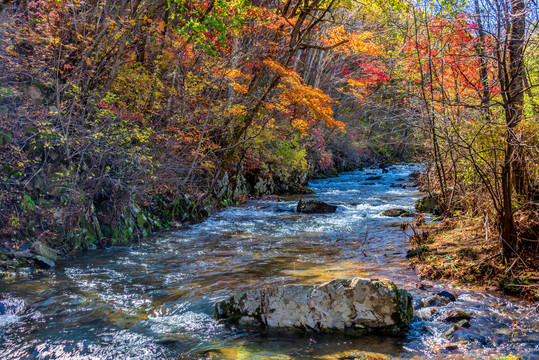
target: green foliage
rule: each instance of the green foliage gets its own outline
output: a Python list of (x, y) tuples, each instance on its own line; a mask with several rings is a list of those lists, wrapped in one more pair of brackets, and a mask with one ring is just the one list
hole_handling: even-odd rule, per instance
[(32, 211), (35, 210), (36, 205), (35, 203), (29, 195), (24, 195), (22, 204), (22, 208), (28, 211)]
[(491, 360), (521, 360), (521, 357), (514, 355), (508, 355), (506, 356), (498, 357)]
[(15, 93), (14, 89), (8, 88), (0, 88), (0, 98), (1, 96), (10, 95), (14, 95)]
[(227, 36), (231, 30), (235, 30), (240, 28), (246, 24), (245, 17), (245, 11), (250, 7), (249, 0), (237, 0), (231, 1), (221, 0), (217, 0), (210, 2), (208, 7), (196, 6), (192, 6), (191, 2), (184, 0), (168, 0), (168, 10), (171, 11), (170, 17), (176, 24), (173, 28), (187, 40), (193, 41), (202, 49), (211, 55), (218, 55), (220, 50), (227, 43)]

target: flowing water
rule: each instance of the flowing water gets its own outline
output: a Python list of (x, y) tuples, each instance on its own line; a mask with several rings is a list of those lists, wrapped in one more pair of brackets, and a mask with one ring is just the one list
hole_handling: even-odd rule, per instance
[[(414, 319), (408, 332), (401, 336), (370, 335), (357, 337), (303, 333), (285, 333), (227, 326), (213, 319), (213, 304), (229, 295), (249, 289), (292, 283), (318, 284), (335, 278), (360, 276), (374, 278), (389, 278), (412, 293), (416, 302), (449, 286), (439, 283), (426, 290), (419, 290), (415, 285), (420, 281), (406, 261), (407, 237), (400, 228), (401, 219), (380, 216), (383, 210), (396, 207), (413, 210), (412, 203), (422, 195), (413, 188), (389, 187), (393, 183), (402, 182), (419, 165), (397, 165), (384, 174), (380, 169), (344, 173), (336, 178), (312, 181), (310, 185), (317, 193), (303, 198), (317, 199), (339, 205), (335, 214), (297, 214), (294, 209), (300, 196), (286, 198), (282, 201), (252, 201), (243, 206), (230, 208), (211, 216), (206, 222), (153, 236), (138, 247), (98, 250), (61, 264), (44, 277), (21, 276), (16, 282), (2, 285), (0, 297), (0, 359), (306, 359), (327, 358), (347, 350), (362, 350), (402, 357), (469, 358), (485, 359), (504, 354), (517, 354), (526, 359), (539, 359), (539, 315), (533, 306), (496, 296), (459, 289), (449, 289), (459, 297), (429, 320)], [(449, 339), (441, 335), (451, 326), (439, 320), (444, 311), (460, 309), (472, 314), (471, 327), (458, 329)], [(446, 343), (460, 341), (457, 350), (445, 350)], [(378, 174), (382, 179), (371, 181), (365, 179)]]

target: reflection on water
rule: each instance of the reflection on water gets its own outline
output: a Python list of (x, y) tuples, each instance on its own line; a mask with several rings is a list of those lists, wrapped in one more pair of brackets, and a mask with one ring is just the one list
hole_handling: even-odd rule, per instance
[[(45, 278), (22, 280), (4, 287), (0, 296), (0, 359), (40, 358), (115, 359), (121, 358), (158, 359), (210, 358), (217, 359), (335, 359), (346, 352), (374, 352), (409, 358), (416, 356), (446, 358), (459, 353), (467, 357), (486, 358), (496, 354), (517, 353), (529, 359), (539, 357), (538, 316), (533, 307), (490, 296), (453, 289), (459, 299), (437, 313), (428, 321), (416, 319), (405, 336), (395, 337), (372, 335), (356, 338), (345, 336), (297, 333), (268, 332), (227, 326), (214, 320), (212, 306), (214, 302), (234, 293), (257, 287), (295, 283), (321, 283), (335, 278), (359, 276), (388, 278), (411, 291), (416, 301), (442, 288), (438, 283), (429, 291), (420, 291), (414, 286), (418, 279), (405, 260), (407, 241), (399, 226), (403, 219), (382, 217), (380, 212), (395, 207), (413, 210), (412, 204), (420, 195), (415, 189), (389, 187), (416, 169), (418, 165), (398, 165), (383, 173), (378, 169), (368, 172), (383, 176), (373, 184), (364, 180), (370, 176), (362, 171), (348, 172), (336, 178), (312, 181), (311, 186), (317, 193), (308, 197), (339, 205), (335, 214), (299, 214), (295, 212), (298, 196), (287, 198), (283, 201), (254, 201), (240, 207), (231, 208), (214, 215), (204, 223), (157, 235), (139, 247), (100, 250), (63, 264)], [(451, 326), (440, 321), (445, 311), (461, 308), (474, 316), (469, 329), (459, 329), (449, 340), (441, 335)], [(458, 343), (458, 350), (444, 350), (449, 341)]]

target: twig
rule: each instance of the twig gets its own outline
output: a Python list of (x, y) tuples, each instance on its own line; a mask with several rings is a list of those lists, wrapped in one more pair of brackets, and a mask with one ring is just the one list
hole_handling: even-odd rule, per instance
[(505, 270), (505, 274), (509, 273), (515, 264), (517, 263), (518, 259), (519, 258), (515, 259), (513, 263), (512, 263), (510, 267)]
[(488, 257), (480, 262), (479, 261), (479, 265), (484, 263), (496, 257), (501, 255), (500, 253), (496, 253)]

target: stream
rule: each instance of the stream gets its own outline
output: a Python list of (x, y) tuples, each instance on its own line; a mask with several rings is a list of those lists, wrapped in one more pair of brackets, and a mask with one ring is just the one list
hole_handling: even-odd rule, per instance
[[(526, 359), (539, 359), (539, 314), (533, 305), (493, 295), (420, 280), (405, 258), (409, 243), (399, 224), (410, 219), (382, 217), (381, 211), (397, 207), (413, 211), (413, 202), (423, 195), (414, 188), (390, 187), (396, 183), (402, 183), (420, 165), (406, 164), (390, 167), (387, 173), (377, 168), (342, 173), (339, 177), (312, 181), (308, 184), (317, 192), (313, 195), (284, 197), (282, 201), (258, 200), (214, 214), (206, 222), (152, 236), (137, 247), (115, 247), (85, 253), (70, 261), (59, 261), (58, 266), (39, 278), (22, 272), (15, 282), (0, 284), (0, 359), (332, 359), (348, 349), (380, 353), (406, 358), (429, 358), (488, 359), (512, 353)], [(296, 283), (317, 284), (337, 278), (355, 276), (389, 279), (412, 293), (415, 306), (422, 299), (443, 290), (451, 291), (458, 298), (429, 319), (414, 318), (409, 331), (401, 336), (369, 335), (358, 337), (312, 333), (266, 331), (225, 325), (213, 319), (213, 304), (233, 294), (254, 288)], [(316, 199), (338, 205), (338, 212), (331, 214), (299, 214), (294, 210), (299, 198)], [(463, 310), (473, 316), (469, 328), (459, 328), (449, 339), (441, 335), (452, 325), (440, 320), (443, 313), (453, 309)], [(417, 283), (426, 283), (433, 286), (420, 291)], [(458, 343), (452, 350), (446, 349), (448, 343)], [(374, 175), (382, 178), (370, 181), (365, 179)]]

